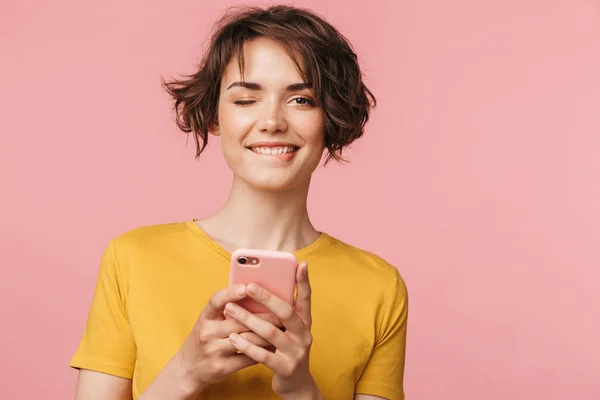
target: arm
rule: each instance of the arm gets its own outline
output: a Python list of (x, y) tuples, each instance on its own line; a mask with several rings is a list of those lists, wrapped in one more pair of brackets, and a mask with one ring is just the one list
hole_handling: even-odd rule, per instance
[[(254, 361), (243, 355), (238, 354), (227, 338), (231, 333), (236, 333), (258, 347), (270, 347), (271, 344), (248, 332), (246, 327), (233, 319), (225, 320), (222, 315), (225, 304), (236, 301), (245, 296), (245, 290), (240, 294), (237, 287), (222, 290), (214, 294), (197, 321), (192, 331), (179, 351), (166, 365), (147, 389), (140, 395), (139, 400), (194, 400), (208, 385), (221, 381), (228, 375), (242, 368), (255, 364)], [(76, 400), (131, 400), (132, 384), (130, 379), (82, 368), (80, 370), (76, 393)], [(257, 318), (266, 320), (278, 326), (281, 323), (270, 314), (258, 314)]]
[[(129, 319), (126, 304), (129, 283), (127, 265), (120, 265), (114, 242), (110, 243), (103, 256), (84, 334), (77, 352), (70, 365), (80, 371), (76, 392), (76, 400), (130, 400), (135, 366), (137, 349)], [(239, 369), (255, 364), (253, 360), (238, 354), (227, 338), (232, 333), (237, 333), (258, 346), (268, 347), (272, 345), (249, 332), (245, 326), (234, 320), (224, 320), (223, 313), (224, 305), (246, 296), (243, 286), (242, 294), (235, 293), (234, 288), (228, 288), (215, 293), (201, 314), (189, 336), (180, 350), (167, 364), (141, 396), (139, 400), (185, 400), (193, 398), (209, 384), (218, 382)], [(260, 315), (279, 324), (271, 315)]]
[[(131, 380), (123, 378), (88, 370), (81, 370), (79, 374), (75, 400), (102, 400), (106, 399), (119, 400), (131, 400)], [(385, 400), (384, 398), (370, 395), (356, 394), (353, 400)]]
[[(382, 398), (390, 400), (405, 400), (403, 385), (406, 342), (408, 307), (408, 297), (406, 285), (396, 270), (392, 270), (393, 274), (388, 281), (393, 282), (392, 287), (386, 291), (385, 299), (377, 317), (378, 329), (376, 335), (376, 341), (366, 366), (355, 388), (355, 398), (361, 400)], [(367, 395), (380, 397), (361, 397)]]
[(123, 301), (126, 297), (127, 279), (119, 263), (114, 242), (110, 242), (103, 255), (98, 273), (95, 290), (86, 325), (79, 347), (70, 364), (74, 368), (79, 372), (76, 388), (75, 400), (102, 400), (106, 399), (125, 400), (132, 400), (132, 386), (131, 379), (136, 357), (136, 349)]
[[(82, 369), (79, 373), (76, 390), (75, 400), (132, 400), (132, 380), (95, 371)], [(196, 394), (192, 388), (192, 385), (184, 384), (178, 380), (172, 380), (174, 368), (168, 366), (163, 371), (152, 384), (152, 388), (145, 392), (140, 398), (146, 400), (154, 399), (159, 400), (166, 399), (175, 400), (184, 400), (196, 398)]]
[(75, 400), (103, 400), (107, 399), (118, 400), (131, 400), (132, 396), (131, 380), (124, 378), (89, 370), (80, 370), (77, 383)]

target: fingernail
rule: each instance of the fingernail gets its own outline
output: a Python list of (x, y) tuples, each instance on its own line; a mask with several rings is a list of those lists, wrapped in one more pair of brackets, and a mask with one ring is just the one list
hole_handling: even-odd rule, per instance
[(249, 294), (256, 295), (260, 294), (259, 293), (259, 289), (255, 284), (251, 283), (248, 287), (247, 289)]
[(239, 339), (237, 334), (233, 333), (229, 336), (230, 341), (235, 345), (238, 345), (239, 343)]
[(246, 292), (246, 289), (244, 285), (240, 285), (235, 288), (235, 294), (239, 297), (244, 297)]
[(232, 316), (236, 314), (236, 308), (233, 304), (229, 303), (228, 303), (225, 308), (225, 310), (228, 314), (232, 315)]
[(308, 270), (308, 266), (307, 261), (306, 263), (305, 261), (300, 264), (299, 268), (303, 269), (302, 273), (306, 274)]

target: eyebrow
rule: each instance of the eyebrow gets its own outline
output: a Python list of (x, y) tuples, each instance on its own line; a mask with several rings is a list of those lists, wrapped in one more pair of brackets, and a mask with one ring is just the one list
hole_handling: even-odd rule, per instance
[[(251, 82), (246, 82), (238, 81), (233, 83), (227, 87), (227, 91), (228, 90), (235, 87), (241, 87), (246, 88), (252, 90), (261, 90), (263, 89), (261, 85), (257, 83)], [(286, 91), (297, 91), (305, 89), (311, 89), (312, 85), (308, 83), (295, 83), (287, 86)]]

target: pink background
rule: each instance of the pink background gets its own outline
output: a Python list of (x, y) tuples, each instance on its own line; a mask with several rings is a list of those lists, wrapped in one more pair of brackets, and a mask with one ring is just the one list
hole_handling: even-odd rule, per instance
[[(409, 286), (411, 301), (406, 382), (408, 399), (482, 400), (529, 399), (600, 399), (600, 2), (595, 0), (513, 1), (375, 0), (360, 4), (345, 1), (315, 0), (301, 3), (323, 13), (352, 40), (364, 66), (368, 82), (380, 102), (364, 137), (349, 154), (353, 162), (345, 166), (332, 165), (316, 174), (309, 206), (318, 228), (379, 254), (399, 267)], [(72, 399), (76, 375), (67, 365), (79, 341), (90, 302), (100, 256), (109, 239), (136, 226), (202, 217), (224, 202), (231, 178), (215, 140), (199, 162), (193, 159), (193, 146), (174, 128), (167, 98), (158, 79), (191, 70), (210, 25), (224, 8), (212, 1), (37, 1), (3, 2), (0, 8), (0, 180), (1, 186), (0, 399)]]

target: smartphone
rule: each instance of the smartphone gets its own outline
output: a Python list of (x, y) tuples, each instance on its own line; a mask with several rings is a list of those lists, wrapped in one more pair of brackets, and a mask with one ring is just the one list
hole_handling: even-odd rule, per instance
[[(232, 252), (230, 272), (230, 287), (239, 284), (248, 284), (253, 282), (266, 289), (271, 293), (292, 305), (294, 304), (294, 298), (298, 261), (295, 255), (291, 253), (278, 251), (251, 249), (239, 249)], [(249, 298), (245, 298), (236, 303), (253, 313), (267, 313), (271, 312), (263, 305)]]

